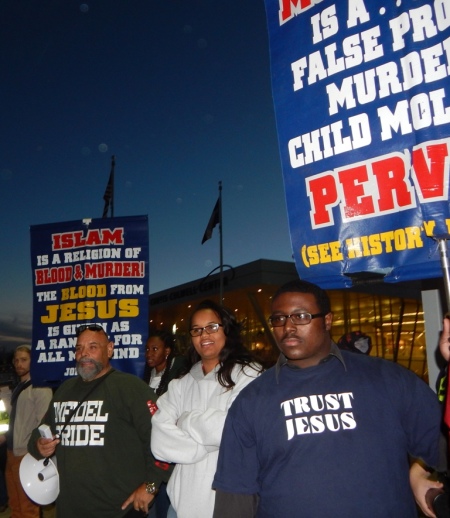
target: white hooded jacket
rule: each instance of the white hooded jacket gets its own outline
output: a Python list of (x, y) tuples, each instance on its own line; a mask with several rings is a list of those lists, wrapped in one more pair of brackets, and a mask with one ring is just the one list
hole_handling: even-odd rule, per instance
[(255, 363), (255, 367), (235, 365), (232, 372), (232, 378), (235, 382), (235, 386), (228, 390), (219, 384), (217, 377), (218, 366), (206, 375), (203, 374), (201, 362), (197, 362), (185, 377), (171, 381), (167, 392), (158, 399), (158, 410), (152, 418), (152, 431), (151, 446), (154, 456), (158, 459), (176, 464), (168, 484), (168, 493), (171, 503), (177, 514), (177, 518), (209, 518), (213, 516), (215, 493), (211, 487), (216, 469), (222, 432), (228, 410), (241, 390), (259, 375), (260, 366)]

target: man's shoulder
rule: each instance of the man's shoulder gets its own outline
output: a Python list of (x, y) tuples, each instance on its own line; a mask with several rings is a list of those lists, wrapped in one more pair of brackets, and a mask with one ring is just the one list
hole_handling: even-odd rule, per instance
[(388, 359), (377, 357), (346, 351), (341, 351), (347, 366), (350, 370), (357, 369), (366, 372), (373, 372), (378, 374), (382, 374), (410, 378), (419, 378), (414, 373), (402, 365)]
[(57, 391), (62, 390), (73, 387), (77, 382), (80, 379), (79, 376), (76, 376), (69, 378), (61, 383), (58, 388)]
[(259, 374), (256, 370), (252, 369), (250, 372), (254, 378), (240, 393), (244, 392), (249, 396), (254, 395), (256, 396), (262, 393), (267, 392), (272, 392), (273, 390), (274, 384), (276, 384), (276, 374), (275, 367), (272, 367)]
[[(121, 371), (114, 369), (109, 377), (109, 383), (113, 384), (120, 383), (122, 384), (125, 383), (128, 385), (133, 385), (139, 387), (148, 387), (147, 383), (146, 383), (140, 378), (134, 374), (129, 373)], [(105, 380), (108, 381), (108, 379)]]
[(237, 364), (233, 367), (232, 376), (237, 379), (241, 377), (250, 378), (250, 380), (257, 378), (261, 374), (262, 370), (262, 365), (256, 362), (250, 363), (245, 365)]
[[(138, 402), (142, 403), (151, 399), (151, 391), (149, 386), (141, 379), (133, 374), (120, 371), (114, 369), (102, 378), (98, 378), (87, 384), (92, 385), (88, 390), (89, 397), (97, 397), (106, 401), (113, 402), (115, 406), (123, 405), (128, 406)], [(61, 397), (65, 397), (66, 394), (79, 394), (79, 385), (62, 392)], [(83, 382), (84, 386), (87, 383)], [(86, 391), (86, 386), (83, 393)]]
[(31, 384), (27, 387), (27, 389), (29, 388), (35, 391), (38, 390), (43, 390), (47, 391), (48, 390), (52, 390), (49, 386), (39, 385), (34, 384), (33, 380), (31, 380)]
[(29, 388), (34, 395), (51, 395), (53, 392), (51, 388), (50, 387), (38, 386), (31, 385)]
[[(117, 383), (123, 383), (140, 385), (147, 386), (145, 382), (137, 376), (133, 374), (128, 373), (114, 369), (113, 368), (111, 373), (110, 371), (100, 378), (97, 378), (89, 382), (100, 385), (103, 383), (110, 385), (114, 385)], [(59, 390), (69, 389), (75, 386), (79, 383), (85, 383), (87, 382), (82, 382), (80, 376), (74, 376), (62, 382), (58, 389)]]
[(395, 393), (401, 388), (407, 392), (417, 390), (421, 393), (425, 393), (434, 394), (432, 390), (424, 380), (411, 370), (404, 366), (391, 360), (378, 357), (373, 357), (351, 352), (347, 352), (345, 360), (349, 374), (358, 377), (361, 382), (367, 380), (371, 385), (386, 388), (388, 392)]

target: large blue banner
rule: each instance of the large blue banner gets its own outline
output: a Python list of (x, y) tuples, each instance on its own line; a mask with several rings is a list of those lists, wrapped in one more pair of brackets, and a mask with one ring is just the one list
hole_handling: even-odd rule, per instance
[(450, 147), (450, 0), (265, 0), (269, 31), (273, 92), (292, 244), (299, 275), (330, 289), (351, 286), (351, 279), (379, 274), (388, 282), (442, 276), (442, 271), (436, 239), (450, 237), (449, 179)]
[(112, 365), (122, 371), (142, 376), (145, 358), (145, 342), (148, 331), (148, 224), (146, 216), (116, 218), (91, 219), (35, 226), (31, 226), (31, 253), (33, 284), (33, 332), (32, 369), (33, 383), (37, 385), (57, 385), (69, 377), (76, 375), (75, 359), (76, 329), (83, 324), (94, 323), (102, 325), (115, 346)]

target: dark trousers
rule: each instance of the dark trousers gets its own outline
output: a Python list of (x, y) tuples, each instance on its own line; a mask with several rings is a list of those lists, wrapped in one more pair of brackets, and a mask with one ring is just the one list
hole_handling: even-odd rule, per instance
[(148, 515), (147, 514), (141, 511), (137, 511), (133, 508), (123, 517), (126, 518), (144, 518)]

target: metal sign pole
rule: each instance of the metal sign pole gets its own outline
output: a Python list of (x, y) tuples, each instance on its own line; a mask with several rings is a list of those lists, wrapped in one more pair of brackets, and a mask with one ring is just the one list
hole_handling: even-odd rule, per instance
[(448, 312), (450, 309), (450, 271), (449, 273), (450, 264), (447, 245), (447, 239), (440, 239), (438, 240), (440, 255), (441, 263), (443, 274), (445, 291), (447, 310)]

